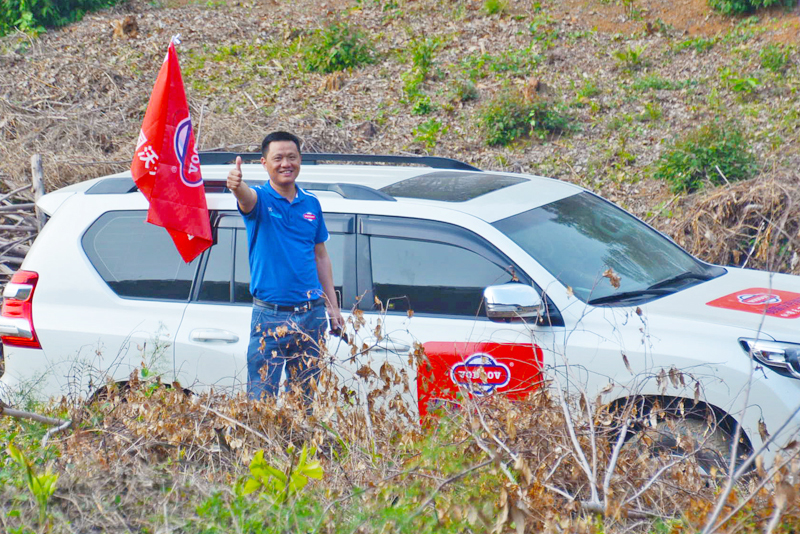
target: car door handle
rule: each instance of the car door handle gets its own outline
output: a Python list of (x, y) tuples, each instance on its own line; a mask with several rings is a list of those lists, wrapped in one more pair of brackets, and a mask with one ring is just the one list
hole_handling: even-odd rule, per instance
[(239, 341), (239, 336), (229, 331), (216, 329), (196, 329), (190, 332), (190, 340), (194, 342), (214, 342), (235, 343)]
[(412, 348), (409, 344), (389, 338), (385, 338), (375, 344), (378, 349), (396, 352), (404, 352), (408, 351)]

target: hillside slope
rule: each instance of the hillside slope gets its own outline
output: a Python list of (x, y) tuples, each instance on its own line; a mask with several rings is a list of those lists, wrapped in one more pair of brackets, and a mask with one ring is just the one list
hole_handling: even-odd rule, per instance
[[(797, 48), (792, 45), (800, 33), (798, 13), (775, 9), (750, 18), (723, 17), (710, 12), (703, 0), (489, 2), (436, 0), (292, 2), (207, 2), (130, 0), (113, 9), (91, 15), (77, 24), (33, 38), (19, 34), (0, 40), (0, 177), (7, 190), (28, 180), (30, 154), (43, 154), (48, 189), (127, 168), (150, 91), (171, 35), (181, 33), (180, 56), (200, 149), (254, 149), (266, 131), (279, 128), (295, 131), (305, 140), (305, 150), (374, 153), (426, 153), (461, 159), (485, 168), (534, 173), (571, 181), (600, 193), (646, 219), (706, 260), (799, 273), (797, 170), (800, 166)], [(715, 119), (743, 133), (762, 170), (754, 181), (690, 195), (673, 193), (664, 182), (652, 178), (657, 160), (679, 138)], [(505, 147), (487, 145), (485, 110), (503, 94), (561, 112), (566, 131), (521, 138)], [(341, 23), (362, 31), (374, 50), (372, 63), (343, 72), (319, 73), (307, 69), (308, 50), (317, 30)], [(780, 55), (781, 64), (765, 62), (769, 50)]]

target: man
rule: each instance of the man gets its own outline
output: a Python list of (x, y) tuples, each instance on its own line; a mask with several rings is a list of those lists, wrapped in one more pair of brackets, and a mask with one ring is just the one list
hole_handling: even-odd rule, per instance
[(248, 238), (251, 279), (250, 289), (254, 299), (248, 355), (248, 396), (258, 400), (265, 394), (275, 397), (278, 393), (281, 373), (285, 365), (288, 382), (298, 381), (309, 401), (312, 394), (309, 382), (318, 375), (319, 344), (325, 333), (327, 308), (331, 329), (336, 332), (344, 326), (334, 289), (331, 262), (324, 243), (329, 237), (318, 199), (295, 185), (301, 166), (300, 143), (298, 138), (290, 133), (278, 131), (269, 134), (263, 139), (261, 163), (269, 175), (269, 183), (251, 188), (242, 179), (241, 158), (237, 157), (236, 166), (227, 175), (227, 187), (234, 194), (245, 223)]

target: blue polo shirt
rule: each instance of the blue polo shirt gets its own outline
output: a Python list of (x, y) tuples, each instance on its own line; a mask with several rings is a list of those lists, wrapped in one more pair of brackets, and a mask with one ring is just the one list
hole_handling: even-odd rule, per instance
[(255, 298), (275, 304), (291, 305), (319, 298), (323, 293), (317, 272), (314, 249), (316, 244), (327, 241), (329, 234), (325, 225), (319, 201), (315, 196), (298, 187), (296, 197), (291, 203), (271, 187), (269, 181), (265, 185), (253, 187), (257, 194), (257, 203), (249, 214), (242, 213), (247, 233), (251, 276), (250, 291)]

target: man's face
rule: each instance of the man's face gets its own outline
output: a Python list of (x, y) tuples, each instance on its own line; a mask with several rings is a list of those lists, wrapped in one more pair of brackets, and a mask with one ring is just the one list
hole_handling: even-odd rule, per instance
[(271, 181), (278, 186), (289, 186), (293, 185), (299, 173), (301, 164), (301, 158), (297, 147), (293, 141), (274, 141), (269, 144), (266, 157), (262, 157), (261, 162), (268, 173)]

